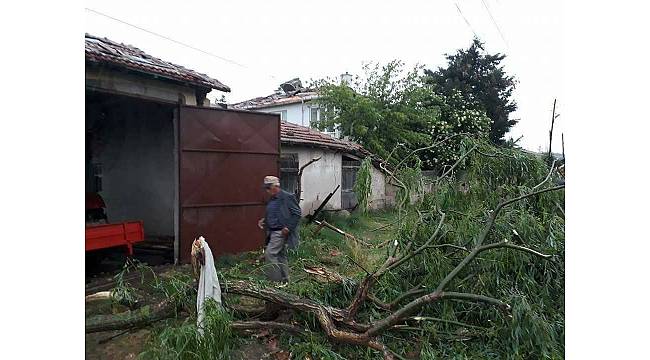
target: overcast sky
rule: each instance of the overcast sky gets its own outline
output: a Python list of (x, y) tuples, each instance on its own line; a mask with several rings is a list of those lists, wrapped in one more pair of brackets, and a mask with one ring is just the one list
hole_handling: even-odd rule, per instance
[[(210, 56), (88, 11), (85, 12), (85, 32), (135, 46), (152, 55), (209, 75), (228, 85), (233, 91), (225, 95), (228, 103), (270, 94), (282, 82), (298, 76), (304, 81), (346, 73), (360, 74), (362, 62), (401, 59), (411, 66), (418, 63), (432, 69), (445, 64), (444, 54), (469, 46), (475, 32), (486, 44), (486, 49), (491, 53), (501, 52), (508, 56), (503, 63), (507, 72), (515, 76), (519, 82), (514, 95), (520, 109), (510, 116), (522, 119), (506, 137), (522, 138), (520, 145), (531, 150), (547, 150), (553, 98), (558, 98), (557, 112), (562, 113), (562, 1), (480, 0), (399, 1), (393, 2), (337, 0), (322, 2), (296, 1), (186, 1), (182, 2), (150, 1), (106, 1), (88, 0), (87, 7), (227, 59), (231, 62)], [(566, 119), (561, 116), (556, 120), (553, 145), (554, 152), (561, 152), (561, 137)], [(222, 95), (213, 90), (209, 98)], [(490, 13), (500, 29), (503, 38), (491, 18)], [(458, 11), (458, 5), (469, 26)]]

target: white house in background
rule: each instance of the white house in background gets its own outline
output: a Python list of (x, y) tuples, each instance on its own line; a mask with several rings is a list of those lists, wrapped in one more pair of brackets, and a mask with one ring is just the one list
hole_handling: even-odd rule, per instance
[[(280, 88), (274, 93), (267, 96), (255, 98), (229, 105), (229, 108), (244, 110), (251, 110), (279, 114), (282, 121), (311, 128), (314, 122), (320, 120), (323, 115), (320, 108), (316, 102), (318, 95), (313, 89), (303, 87), (300, 79), (295, 78), (280, 85)], [(336, 128), (329, 128), (322, 132), (339, 139), (340, 133)], [(341, 75), (341, 82), (349, 81), (350, 74), (345, 74)]]
[[(282, 122), (281, 127), (281, 145), (280, 176), (282, 189), (294, 193), (297, 187), (297, 176), (299, 168), (314, 158), (321, 158), (304, 169), (301, 179), (301, 200), (300, 205), (304, 216), (313, 213), (327, 196), (339, 185), (341, 186), (327, 204), (326, 209), (332, 210), (351, 209), (356, 208), (357, 200), (353, 188), (359, 166), (362, 159), (371, 154), (360, 145), (350, 141), (342, 140), (306, 127), (288, 122)], [(372, 172), (372, 191), (370, 203), (370, 208), (377, 209), (394, 204), (394, 198), (395, 190), (394, 186), (387, 183), (387, 178), (375, 160)]]

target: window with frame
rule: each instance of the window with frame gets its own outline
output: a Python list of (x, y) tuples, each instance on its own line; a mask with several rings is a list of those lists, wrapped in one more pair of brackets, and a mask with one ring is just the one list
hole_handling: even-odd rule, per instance
[[(322, 121), (326, 120), (325, 115), (325, 113), (318, 107), (311, 107), (310, 110), (310, 123), (313, 123), (317, 121)], [(329, 126), (323, 131), (323, 132), (329, 135), (337, 137), (336, 134), (336, 129), (334, 125), (333, 124)]]
[(335, 135), (332, 135), (336, 133), (336, 129), (333, 123), (332, 125), (328, 126), (325, 130), (325, 132), (333, 136)]
[(282, 122), (286, 122), (287, 120), (287, 110), (284, 110), (280, 111), (272, 112), (275, 114), (279, 114)]
[(318, 107), (311, 107), (310, 110), (310, 122), (315, 122), (319, 121), (319, 118), (320, 112)]
[(298, 154), (294, 153), (289, 154), (282, 154), (280, 158), (280, 184), (282, 189), (286, 191), (291, 193), (295, 193), (297, 189), (298, 174), (299, 168)]

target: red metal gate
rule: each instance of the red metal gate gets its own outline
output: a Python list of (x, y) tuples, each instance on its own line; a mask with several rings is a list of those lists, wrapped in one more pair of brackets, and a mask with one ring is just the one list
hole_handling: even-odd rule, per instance
[(260, 248), (263, 243), (263, 233), (257, 226), (257, 220), (264, 216), (264, 202), (265, 196), (262, 185), (264, 175), (278, 175), (280, 146), (280, 119), (278, 115), (185, 106), (181, 106), (179, 119), (180, 183), (180, 257), (182, 262), (189, 262), (191, 243), (196, 236), (204, 235), (214, 254), (235, 253)]

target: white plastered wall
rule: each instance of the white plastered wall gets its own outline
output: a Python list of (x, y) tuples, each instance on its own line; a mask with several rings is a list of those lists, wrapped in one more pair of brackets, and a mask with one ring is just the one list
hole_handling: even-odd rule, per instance
[(385, 174), (375, 167), (373, 167), (371, 175), (372, 183), (372, 191), (370, 203), (369, 205), (371, 209), (380, 209), (386, 207), (386, 183)]
[[(302, 200), (300, 204), (303, 216), (313, 213), (322, 202), (337, 186), (341, 184), (342, 162), (342, 154), (331, 149), (315, 148), (302, 146), (282, 145), (282, 154), (298, 154), (299, 167), (305, 164), (312, 159), (321, 156), (320, 160), (313, 163), (304, 169), (301, 182), (302, 192)], [(393, 203), (386, 196), (386, 175), (377, 168), (373, 168), (372, 173), (372, 192), (370, 205), (372, 209), (380, 209)], [(337, 210), (341, 210), (341, 194), (339, 189), (329, 201), (325, 209)]]
[[(282, 145), (282, 154), (288, 154), (293, 153), (298, 155), (299, 167), (314, 158), (321, 156), (320, 160), (309, 165), (303, 172), (301, 184), (302, 190), (302, 200), (300, 204), (303, 216), (312, 213), (330, 193), (334, 190), (341, 180), (341, 154), (327, 149)], [(340, 190), (329, 200), (326, 208), (331, 209), (340, 209), (341, 203)]]

